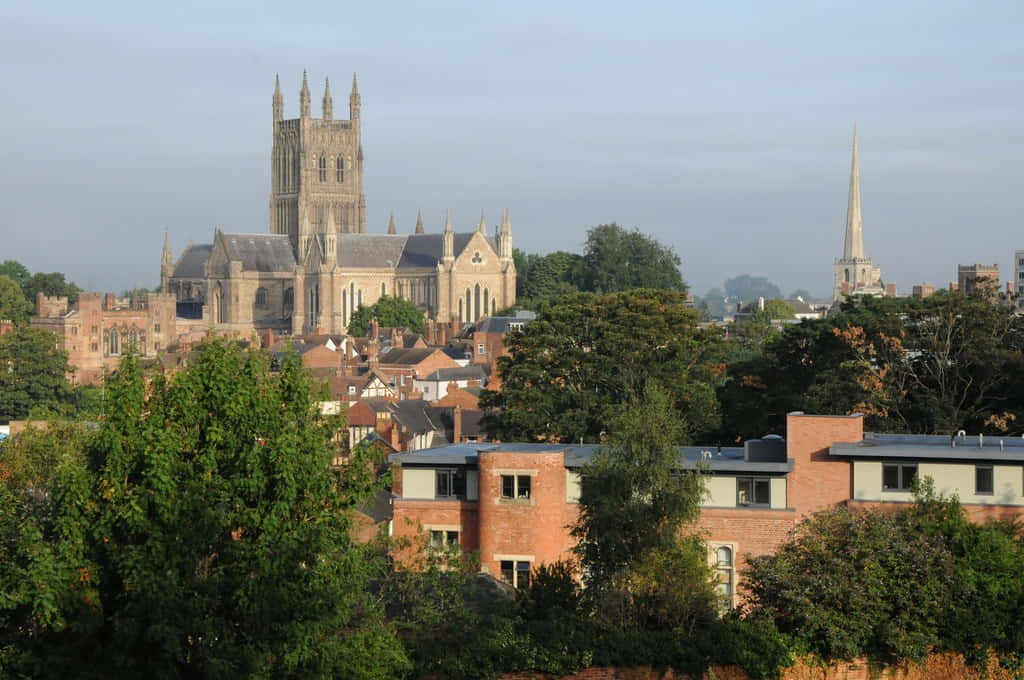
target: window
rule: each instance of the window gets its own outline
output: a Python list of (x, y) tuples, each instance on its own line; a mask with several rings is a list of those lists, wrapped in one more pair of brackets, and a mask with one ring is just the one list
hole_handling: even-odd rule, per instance
[(990, 465), (975, 465), (975, 494), (983, 495), (994, 493), (994, 486), (993, 467)]
[(459, 532), (454, 530), (430, 530), (430, 548), (434, 550), (453, 549), (459, 547)]
[(883, 491), (909, 491), (916, 477), (917, 469), (917, 464), (892, 464), (883, 464)]
[(763, 478), (737, 478), (737, 506), (770, 506), (770, 480)]
[(478, 355), (481, 355), (485, 354), (485, 344), (481, 343), (479, 343), (477, 347), (477, 351)]
[(267, 291), (265, 288), (259, 287), (255, 294), (255, 305), (259, 307), (266, 307), (268, 303), (267, 298), (268, 300)]
[(72, 327), (72, 334), (73, 336), (77, 336), (78, 334), (78, 328), (79, 327), (76, 326)]
[(349, 385), (348, 388), (348, 394), (351, 395), (355, 395), (356, 393), (356, 386), (354, 385)]
[(501, 498), (506, 499), (529, 499), (531, 496), (531, 477), (528, 475), (501, 475)]
[(339, 183), (343, 183), (344, 179), (344, 162), (343, 158), (339, 157), (336, 160), (336, 181)]
[(155, 324), (154, 327), (154, 331), (155, 333), (159, 333), (161, 332), (161, 328), (160, 324)]
[(504, 582), (517, 588), (524, 589), (529, 587), (530, 577), (530, 563), (527, 561), (518, 561), (504, 560), (500, 562), (501, 580)]
[(726, 604), (726, 607), (731, 609), (732, 605), (733, 591), (733, 576), (734, 572), (733, 553), (732, 548), (727, 546), (721, 546), (716, 549), (714, 557), (716, 576), (715, 588)]
[(466, 471), (463, 469), (444, 469), (436, 471), (436, 496), (439, 498), (452, 498), (465, 497), (466, 493)]
[(94, 335), (98, 334), (98, 327), (96, 326), (92, 326), (91, 329), (91, 334)]
[(515, 332), (523, 330), (523, 322), (510, 322), (508, 325), (508, 332)]
[(293, 288), (287, 288), (284, 293), (284, 307), (290, 307), (294, 305), (294, 292)]
[(325, 183), (327, 174), (326, 167), (326, 156), (321, 155), (318, 162), (319, 176), (319, 180)]
[(158, 341), (157, 340), (154, 344), (154, 349), (155, 351), (159, 351), (161, 348), (161, 343)]
[(401, 374), (400, 379), (400, 386), (404, 387), (406, 384), (406, 376)]
[(90, 346), (91, 351), (95, 352), (99, 351), (99, 347), (98, 343), (93, 342), (95, 343), (91, 343), (91, 348)]

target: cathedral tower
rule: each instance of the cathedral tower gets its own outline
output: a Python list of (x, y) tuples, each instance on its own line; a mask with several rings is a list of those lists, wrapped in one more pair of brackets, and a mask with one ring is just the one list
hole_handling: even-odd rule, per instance
[(301, 260), (311, 238), (319, 233), (365, 233), (365, 205), (359, 110), (360, 100), (354, 76), (350, 104), (350, 120), (336, 120), (333, 116), (333, 104), (329, 84), (325, 81), (321, 118), (311, 117), (309, 86), (304, 72), (300, 96), (300, 116), (295, 119), (283, 119), (283, 99), (277, 82), (273, 98), (273, 142), (271, 162), (270, 233), (288, 235), (297, 259)]

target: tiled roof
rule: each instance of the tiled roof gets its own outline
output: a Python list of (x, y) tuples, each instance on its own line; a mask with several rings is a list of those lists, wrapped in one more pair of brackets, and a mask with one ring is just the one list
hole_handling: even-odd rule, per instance
[(296, 265), (289, 237), (281, 234), (254, 234), (222, 233), (226, 247), (228, 258), (233, 261), (240, 261), (244, 271), (273, 272), (293, 272)]
[(379, 356), (379, 360), (380, 364), (389, 365), (406, 365), (411, 366), (419, 364), (436, 351), (436, 348), (419, 348), (399, 349), (395, 348)]
[(418, 380), (432, 381), (432, 382), (468, 380), (483, 380), (487, 377), (484, 370), (478, 363), (467, 367), (447, 368), (438, 369), (423, 378), (418, 378)]
[(212, 244), (189, 245), (179, 258), (177, 262), (172, 276), (175, 278), (202, 278), (205, 276), (204, 269), (205, 264), (209, 258), (213, 248)]

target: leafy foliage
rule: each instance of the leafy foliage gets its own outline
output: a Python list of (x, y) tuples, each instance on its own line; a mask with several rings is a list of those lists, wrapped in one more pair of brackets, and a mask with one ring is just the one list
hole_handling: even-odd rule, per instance
[(59, 409), (69, 396), (69, 386), (65, 375), (69, 369), (66, 352), (57, 348), (57, 337), (50, 332), (21, 326), (15, 328), (13, 332), (0, 336), (0, 367), (7, 367), (0, 371), (0, 421), (25, 418), (33, 408), (42, 406)]
[(14, 281), (5, 275), (0, 274), (0, 320), (9, 320), (17, 324), (21, 324), (27, 321), (34, 309), (33, 304), (26, 299), (20, 286)]
[(642, 288), (671, 290), (683, 292), (687, 289), (679, 269), (681, 260), (672, 247), (664, 245), (635, 229), (631, 231), (612, 223), (595, 226), (588, 231), (583, 258), (586, 268), (583, 279), (583, 290), (606, 293)]
[(423, 312), (413, 303), (402, 298), (383, 295), (375, 304), (368, 307), (360, 306), (354, 312), (348, 327), (349, 334), (357, 336), (364, 336), (368, 333), (369, 323), (375, 317), (381, 327), (402, 327), (407, 328), (416, 333), (422, 333), (424, 329), (424, 319)]
[(18, 286), (24, 289), (25, 284), (31, 275), (29, 270), (25, 266), (19, 262), (14, 260), (6, 260), (0, 263), (0, 276), (6, 276), (18, 284)]
[(34, 305), (38, 292), (48, 296), (66, 296), (70, 304), (74, 302), (81, 290), (78, 286), (71, 282), (66, 281), (63, 273), (54, 272), (50, 273), (35, 273), (23, 283), (23, 290), (26, 298)]
[[(0, 509), (0, 535), (7, 537), (0, 602), (8, 651), (6, 673), (59, 678), (67, 668), (81, 669), (82, 677), (234, 677), (331, 676), (385, 678), (401, 673), (408, 664), (368, 587), (370, 577), (381, 570), (371, 550), (351, 543), (349, 509), (370, 491), (363, 475), (337, 475), (329, 469), (337, 423), (320, 416), (312, 401), (309, 380), (294, 357), (287, 358), (278, 377), (269, 375), (267, 357), (213, 341), (203, 345), (187, 370), (169, 379), (158, 375), (147, 383), (133, 357), (126, 357), (116, 378), (109, 382), (107, 417), (96, 436), (87, 442), (83, 464), (70, 459), (57, 471), (45, 517), (29, 521), (24, 500), (7, 495)], [(357, 460), (354, 469), (367, 469)]]
[(746, 274), (727, 279), (724, 285), (726, 296), (745, 302), (752, 302), (761, 297), (769, 299), (782, 297), (781, 289), (764, 277), (753, 277)]

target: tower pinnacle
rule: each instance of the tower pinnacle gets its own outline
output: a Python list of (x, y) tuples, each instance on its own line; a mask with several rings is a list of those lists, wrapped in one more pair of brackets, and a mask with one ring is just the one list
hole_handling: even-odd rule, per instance
[(279, 121), (283, 119), (283, 97), (280, 89), (279, 74), (275, 74), (275, 87), (273, 95), (273, 101), (272, 105), (273, 111), (273, 118), (275, 122)]
[(329, 86), (329, 78), (325, 78), (325, 88), (322, 103), (322, 116), (324, 120), (331, 120), (333, 117), (333, 102)]
[(480, 220), (478, 226), (478, 231), (482, 234), (486, 235), (486, 226), (485, 217), (482, 211)]
[(443, 243), (443, 259), (449, 259), (454, 258), (454, 233), (450, 216), (450, 209), (447, 209), (442, 237)]
[(360, 114), (361, 99), (358, 91), (356, 74), (353, 73), (352, 89), (350, 95), (350, 120), (354, 121), (358, 119)]
[(302, 84), (300, 92), (300, 117), (307, 118), (310, 116), (310, 94), (308, 86), (306, 71), (304, 69)]
[(851, 169), (848, 202), (847, 221), (845, 235), (843, 260), (850, 260), (865, 257), (863, 245), (863, 230), (862, 223), (858, 156), (857, 135), (855, 126), (853, 139)]
[(423, 224), (422, 219), (421, 213), (422, 212), (418, 211), (416, 224), (415, 231), (416, 234), (423, 234), (424, 232)]
[(394, 215), (395, 214), (391, 213), (387, 234), (397, 234)]
[(168, 230), (165, 226), (165, 239), (162, 254), (162, 264), (169, 267), (173, 265), (173, 254), (170, 243)]

